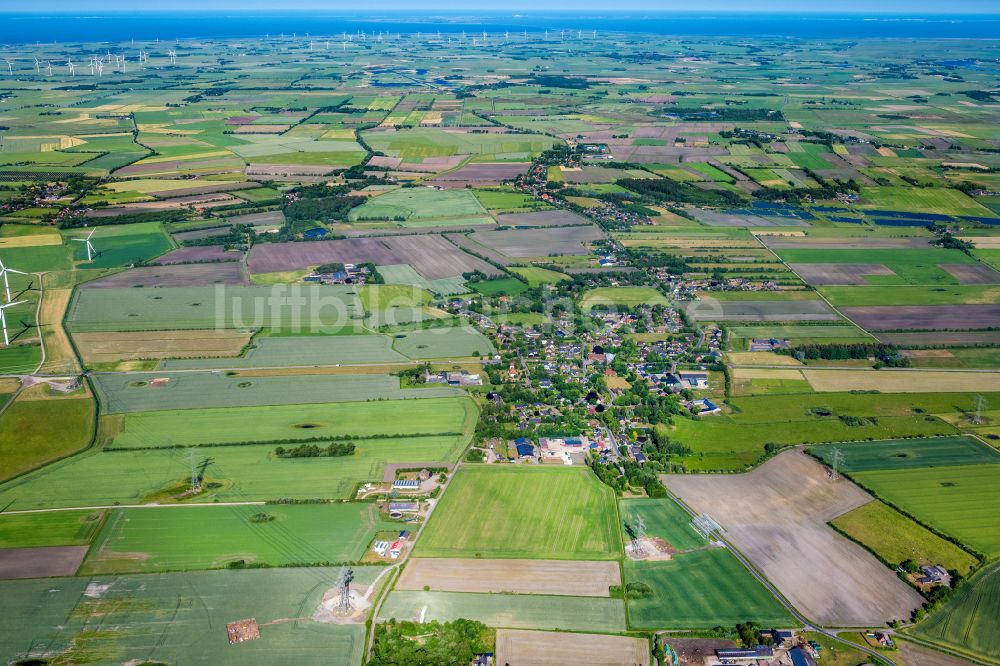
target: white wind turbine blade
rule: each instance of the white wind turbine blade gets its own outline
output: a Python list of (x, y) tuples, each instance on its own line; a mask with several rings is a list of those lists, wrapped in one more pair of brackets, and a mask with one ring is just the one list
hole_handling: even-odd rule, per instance
[(3, 330), (4, 342), (4, 346), (9, 346), (9, 337), (7, 328), (5, 310), (10, 307), (27, 302), (23, 300), (16, 302), (0, 305), (0, 326)]

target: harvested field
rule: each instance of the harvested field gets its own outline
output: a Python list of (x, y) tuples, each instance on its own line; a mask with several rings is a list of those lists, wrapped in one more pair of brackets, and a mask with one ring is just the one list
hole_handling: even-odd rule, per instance
[(894, 272), (886, 266), (881, 264), (852, 264), (848, 263), (814, 264), (801, 264), (797, 263), (788, 265), (802, 280), (812, 285), (867, 285), (866, 276), (895, 276)]
[(905, 640), (897, 640), (896, 644), (898, 651), (898, 655), (901, 659), (897, 658), (897, 662), (901, 661), (907, 666), (970, 666), (972, 662), (927, 648)]
[(715, 299), (700, 299), (690, 303), (687, 308), (688, 316), (700, 321), (830, 321), (839, 319), (839, 315), (825, 302), (820, 300), (760, 301), (719, 301)]
[(497, 224), (505, 226), (519, 226), (542, 227), (576, 225), (589, 225), (590, 221), (586, 218), (570, 211), (564, 210), (552, 210), (527, 213), (520, 213), (501, 215), (496, 216)]
[(757, 237), (768, 247), (772, 249), (861, 249), (865, 250), (874, 249), (925, 249), (929, 247), (930, 240), (926, 238), (873, 238), (867, 237), (851, 238), (763, 235)]
[(292, 271), (331, 262), (350, 263), (373, 263), (377, 265), (409, 264), (426, 279), (431, 280), (459, 276), (464, 273), (479, 270), (488, 275), (502, 275), (495, 267), (463, 251), (439, 236), (432, 235), (375, 237), (327, 241), (284, 243), (271, 243), (255, 245), (250, 254), (248, 263), (252, 274)]
[(162, 266), (144, 266), (131, 269), (86, 283), (83, 288), (132, 288), (201, 287), (219, 284), (230, 285), (247, 285), (248, 281), (243, 272), (240, 262), (216, 262), (197, 264), (173, 264)]
[(183, 247), (172, 251), (151, 262), (158, 265), (210, 262), (238, 262), (241, 258), (241, 253), (226, 251), (222, 245), (216, 246), (205, 246)]
[(89, 546), (63, 546), (28, 548), (12, 548), (0, 549), (0, 580), (6, 580), (60, 576), (71, 576), (75, 574), (87, 553)]
[(966, 264), (939, 264), (939, 268), (945, 271), (954, 277), (959, 283), (964, 285), (987, 284), (1000, 284), (1000, 272), (990, 266), (983, 264)]
[(410, 560), (396, 584), (396, 589), (409, 590), (422, 590), (426, 586), (435, 591), (529, 594), (541, 594), (609, 597), (609, 586), (622, 584), (618, 562), (598, 561), (476, 559), (433, 559), (417, 558)]
[(880, 333), (875, 336), (880, 342), (904, 347), (909, 346), (966, 346), (989, 345), (1000, 345), (1000, 331), (936, 331), (928, 332)]
[(443, 235), (446, 239), (459, 247), (482, 256), (494, 263), (501, 266), (508, 266), (512, 261), (510, 258), (496, 251), (481, 245), (472, 240), (465, 234), (451, 233)]
[(631, 666), (647, 666), (649, 662), (649, 640), (636, 638), (555, 632), (501, 629), (497, 631), (497, 663), (515, 666), (545, 665), (558, 663), (579, 665), (616, 664)]
[(245, 214), (226, 218), (226, 223), (230, 225), (241, 224), (256, 226), (283, 225), (286, 220), (282, 211), (278, 210), (256, 213)]
[(994, 391), (1000, 384), (1000, 372), (913, 370), (868, 370), (814, 369), (806, 368), (801, 371), (816, 392), (835, 392), (855, 390), (874, 390), (886, 393), (961, 392)]
[(725, 536), (810, 620), (833, 626), (881, 625), (892, 618), (908, 618), (911, 610), (919, 606), (924, 600), (863, 548), (841, 536), (826, 525), (828, 521), (871, 500), (869, 495), (845, 479), (830, 481), (823, 467), (800, 451), (786, 451), (751, 472), (739, 475), (667, 475), (663, 478), (668, 487), (697, 512), (709, 514), (726, 529)]
[(172, 233), (173, 238), (179, 242), (190, 240), (194, 240), (216, 236), (221, 236), (227, 234), (230, 228), (229, 224), (222, 226), (212, 227)]
[(940, 329), (979, 329), (993, 327), (1000, 321), (1000, 305), (978, 304), (965, 305), (890, 306), (844, 307), (842, 313), (863, 328), (873, 331), (889, 331), (911, 329), (923, 330)]
[(379, 614), (379, 619), (395, 618), (399, 620), (449, 621), (461, 618), (474, 619), (493, 627), (599, 632), (622, 632), (626, 630), (625, 605), (622, 600), (596, 597), (574, 597), (551, 595), (505, 595), (395, 590), (387, 596)]
[(526, 173), (531, 166), (530, 162), (503, 162), (499, 163), (480, 163), (468, 164), (452, 171), (438, 175), (431, 181), (457, 181), (480, 182), (484, 184), (499, 184), (504, 181), (514, 179), (521, 174)]
[(539, 229), (491, 231), (476, 231), (469, 236), (472, 240), (481, 245), (495, 250), (509, 257), (533, 257), (557, 255), (586, 255), (591, 253), (583, 244), (606, 238), (605, 232), (593, 225), (555, 227)]
[(196, 330), (174, 331), (128, 332), (75, 333), (74, 340), (85, 363), (112, 362), (122, 360), (203, 357), (236, 357), (251, 338), (251, 331), (227, 330)]

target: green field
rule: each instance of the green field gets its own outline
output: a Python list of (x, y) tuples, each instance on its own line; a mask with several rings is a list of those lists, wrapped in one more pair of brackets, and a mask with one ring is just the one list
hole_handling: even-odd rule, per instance
[(490, 296), (504, 295), (509, 296), (515, 296), (528, 290), (530, 287), (522, 281), (512, 277), (506, 277), (497, 279), (485, 280), (469, 283), (469, 286), (478, 293)]
[[(0, 640), (0, 657), (5, 663), (30, 656), (51, 658), (56, 655), (64, 663), (205, 663), (222, 664), (275, 663), (290, 660), (298, 664), (356, 666), (363, 659), (365, 630), (363, 625), (322, 624), (309, 619), (325, 593), (336, 584), (338, 568), (297, 568), (276, 570), (215, 571), (87, 578), (49, 579), (0, 582), (0, 591), (10, 614)], [(226, 623), (253, 617), (260, 627), (261, 639), (234, 648), (227, 641)], [(378, 567), (355, 567), (356, 583), (371, 583), (382, 569)], [(83, 594), (91, 583), (97, 586), (90, 596)]]
[(249, 407), (212, 408), (130, 413), (126, 415), (120, 431), (114, 438), (114, 447), (156, 448), (174, 446), (195, 446), (227, 443), (262, 442), (342, 436), (351, 437), (398, 437), (416, 434), (456, 434), (470, 431), (478, 415), (477, 409), (470, 399), (463, 397), (450, 397), (411, 401), (379, 401), (306, 405), (277, 405), (265, 410)]
[(862, 207), (867, 208), (897, 211), (901, 210), (952, 215), (989, 216), (990, 211), (962, 192), (952, 189), (946, 189), (937, 187), (924, 189), (916, 187), (876, 187), (878, 188), (862, 188)]
[[(386, 463), (419, 462), (454, 462), (468, 442), (468, 435), (390, 438), (358, 441), (356, 452), (351, 456), (286, 459), (274, 457), (274, 445), (209, 446), (196, 448), (196, 464), (207, 463), (204, 476), (207, 484), (216, 484), (194, 499), (198, 501), (230, 501), (271, 500), (285, 498), (301, 500), (351, 498), (358, 482), (381, 480)], [(189, 488), (190, 462), (186, 449), (151, 449), (132, 451), (90, 452), (47, 466), (0, 486), (0, 503), (6, 510), (139, 503), (152, 500), (166, 501)], [(406, 424), (396, 424), (392, 429), (404, 429)]]
[[(975, 263), (973, 258), (957, 250), (949, 249), (929, 248), (927, 249), (779, 249), (774, 251), (787, 263), (820, 263), (881, 264), (886, 266), (897, 275), (891, 276), (869, 276), (865, 279), (870, 283), (883, 286), (910, 285), (958, 285), (958, 280), (937, 265), (942, 264), (954, 264)], [(892, 290), (887, 288), (886, 292), (891, 298)]]
[(632, 308), (642, 305), (667, 305), (667, 299), (653, 287), (603, 287), (584, 292), (581, 297), (580, 306), (583, 311), (590, 311), (594, 306)]
[(82, 449), (90, 444), (93, 433), (95, 411), (94, 402), (90, 398), (77, 397), (30, 400), (21, 395), (0, 417), (0, 482)]
[(86, 545), (90, 543), (104, 522), (105, 515), (103, 511), (80, 510), (39, 513), (17, 514), (0, 514), (0, 548), (17, 548)]
[(379, 284), (365, 284), (358, 291), (362, 305), (367, 312), (372, 312), (395, 308), (414, 308), (428, 304), (432, 299), (432, 294), (425, 290), (405, 285)]
[(991, 558), (1000, 555), (1000, 515), (995, 509), (1000, 503), (1000, 485), (996, 481), (1000, 467), (988, 464), (977, 465), (889, 469), (852, 473), (852, 478), (882, 499), (896, 506), (930, 526)]
[(515, 273), (526, 279), (530, 287), (534, 288), (544, 284), (553, 284), (572, 279), (568, 274), (543, 268), (535, 267), (511, 267), (510, 272)]
[[(232, 562), (242, 560), (248, 564), (278, 566), (359, 561), (377, 532), (403, 528), (401, 524), (382, 519), (377, 506), (372, 503), (338, 503), (333, 504), (273, 505), (265, 506), (173, 507), (165, 509), (120, 509), (112, 512), (81, 569), (81, 574), (149, 572), (194, 569), (223, 568)], [(252, 516), (265, 514), (274, 518), (266, 522), (253, 522)]]
[(475, 356), (487, 356), (495, 353), (495, 348), (488, 338), (470, 325), (464, 326), (423, 329), (409, 332), (395, 334), (392, 347), (398, 352), (412, 359), (457, 358), (463, 358)]
[[(681, 551), (699, 548), (708, 543), (690, 524), (691, 516), (675, 502), (671, 499), (630, 499), (619, 501), (623, 523), (628, 526), (634, 526), (636, 520), (640, 515), (645, 522), (647, 536), (663, 538), (674, 548)], [(627, 531), (623, 534), (626, 541), (630, 538)]]
[(89, 234), (90, 230), (76, 230), (66, 233), (66, 245), (72, 248), (74, 259), (81, 264), (81, 268), (111, 268), (138, 264), (161, 255), (174, 246), (157, 223), (141, 223), (132, 225), (123, 225), (117, 228), (100, 228), (91, 238), (91, 243), (98, 254), (88, 262), (86, 244), (69, 239), (84, 238)]
[(630, 628), (643, 630), (669, 628), (706, 629), (721, 625), (730, 625), (751, 620), (763, 626), (794, 626), (794, 621), (779, 603), (742, 565), (731, 553), (721, 548), (711, 548), (681, 555), (670, 560), (650, 562), (626, 560), (624, 568), (626, 582), (644, 582), (652, 588), (653, 594), (648, 598), (627, 600)]
[(382, 619), (416, 620), (426, 606), (425, 620), (447, 621), (462, 618), (477, 620), (492, 627), (597, 632), (623, 632), (626, 628), (624, 603), (617, 599), (593, 597), (406, 591), (392, 591), (378, 614)]
[(921, 564), (939, 564), (964, 574), (977, 564), (976, 558), (952, 543), (944, 539), (888, 506), (876, 500), (835, 518), (831, 524), (877, 554), (882, 560), (895, 565), (909, 558)]
[[(298, 375), (247, 377), (207, 372), (164, 373), (94, 374), (94, 384), (105, 414), (227, 407), (309, 404), (450, 397), (463, 396), (461, 390), (445, 386), (430, 386), (426, 388), (401, 389), (398, 376), (374, 374)], [(149, 385), (153, 379), (168, 379), (167, 385)]]
[(544, 558), (552, 559), (614, 559), (621, 556), (617, 511), (610, 489), (598, 481), (588, 469), (466, 467), (456, 475), (436, 510), (417, 546), (416, 553), (423, 557)]
[(1000, 453), (971, 437), (956, 436), (927, 439), (886, 441), (860, 443), (842, 446), (813, 446), (810, 451), (825, 461), (829, 461), (833, 449), (839, 449), (842, 455), (841, 469), (850, 472), (865, 472), (879, 470), (893, 470), (932, 467), (941, 467), (1000, 463)]
[(466, 190), (442, 190), (423, 188), (400, 188), (372, 198), (362, 205), (351, 210), (349, 217), (350, 221), (375, 220), (392, 220), (402, 222), (431, 218), (487, 216), (487, 211), (471, 192)]
[(159, 367), (164, 370), (175, 370), (293, 366), (308, 366), (397, 362), (406, 362), (408, 358), (392, 350), (393, 340), (386, 335), (287, 336), (255, 337), (244, 356), (220, 359), (216, 358), (168, 359), (161, 362)]
[(229, 286), (222, 290), (212, 287), (138, 289), (134, 288), (95, 288), (78, 290), (67, 312), (67, 325), (73, 331), (160, 330), (174, 329), (284, 327), (292, 326), (297, 322), (304, 331), (340, 326), (351, 316), (363, 317), (363, 308), (354, 288), (350, 286), (298, 286), (298, 295), (306, 300), (301, 308), (291, 297), (291, 290), (278, 293), (279, 301), (270, 300), (276, 295), (271, 287), (249, 287)]
[(481, 154), (490, 155), (512, 153), (524, 153), (526, 158), (531, 153), (537, 153), (551, 146), (556, 140), (547, 136), (524, 134), (507, 135), (503, 134), (448, 132), (435, 128), (415, 128), (401, 130), (394, 132), (365, 132), (364, 137), (373, 149), (391, 155), (407, 158), (417, 158), (469, 154)]
[[(676, 419), (673, 427), (662, 426), (672, 439), (693, 449), (694, 453), (680, 458), (691, 470), (719, 470), (742, 469), (756, 461), (764, 452), (764, 446), (769, 442), (781, 445), (791, 445), (905, 437), (923, 437), (952, 434), (956, 432), (954, 427), (935, 417), (881, 416), (876, 424), (849, 425), (835, 417), (817, 417), (782, 420), (776, 414), (773, 421), (760, 421), (752, 422), (738, 414), (732, 417), (721, 415), (695, 421), (688, 419)], [(768, 397), (796, 401), (813, 398), (815, 394)], [(812, 400), (819, 405), (823, 401)]]
[(991, 663), (1000, 663), (1000, 584), (1000, 562), (979, 572), (962, 587), (942, 609), (936, 611), (909, 631), (917, 637), (939, 643), (965, 654), (987, 660)]

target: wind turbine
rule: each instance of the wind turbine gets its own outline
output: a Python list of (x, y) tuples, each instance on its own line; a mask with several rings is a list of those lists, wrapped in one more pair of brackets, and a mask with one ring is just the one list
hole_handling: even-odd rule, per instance
[(84, 242), (86, 245), (88, 261), (92, 261), (92, 257), (96, 252), (90, 240), (92, 236), (93, 236), (97, 229), (95, 228), (84, 238), (74, 238), (70, 240), (80, 242)]
[(35, 72), (40, 74), (40, 63), (37, 57), (34, 57), (34, 62), (36, 70), (37, 71)]
[(71, 76), (75, 76), (75, 65), (72, 61), (69, 57), (66, 64), (69, 69)]
[(9, 73), (11, 76), (12, 74), (12, 61), (8, 59), (4, 59), (8, 67)]
[(0, 306), (0, 326), (3, 329), (4, 345), (9, 346), (10, 342), (7, 329), (6, 318), (4, 311), (8, 308), (27, 302), (24, 300), (14, 302), (10, 302)]
[(50, 78), (52, 75), (52, 67), (51, 62), (47, 62), (47, 74)]
[(0, 259), (0, 273), (3, 277), (6, 294), (6, 298), (8, 303), (12, 300), (9, 284), (8, 273), (13, 273), (23, 275), (27, 275), (27, 273), (6, 267), (4, 263)]

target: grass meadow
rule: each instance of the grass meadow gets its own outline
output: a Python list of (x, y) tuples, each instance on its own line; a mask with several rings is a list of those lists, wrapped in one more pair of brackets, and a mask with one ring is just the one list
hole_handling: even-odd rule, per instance
[[(147, 572), (194, 569), (221, 568), (240, 559), (250, 565), (281, 566), (359, 561), (377, 532), (401, 528), (401, 524), (382, 520), (377, 506), (373, 502), (293, 505), (193, 507), (172, 507), (164, 509), (120, 509), (112, 511), (81, 570), (82, 574)], [(266, 522), (255, 522), (253, 517), (262, 514), (271, 517)]]
[(645, 630), (665, 628), (706, 629), (721, 625), (730, 625), (751, 620), (763, 626), (793, 626), (794, 621), (779, 603), (743, 566), (729, 551), (721, 548), (710, 548), (677, 556), (672, 560), (646, 562), (627, 560), (624, 566), (626, 582), (644, 582), (653, 589), (653, 594), (648, 598), (627, 600), (630, 628)]
[[(690, 524), (691, 516), (672, 499), (628, 499), (619, 501), (623, 524), (633, 526), (640, 515), (645, 523), (647, 536), (663, 538), (674, 548), (681, 551), (700, 548), (708, 542)], [(626, 542), (630, 538), (626, 529), (624, 536)]]
[(610, 489), (599, 482), (588, 469), (467, 467), (457, 473), (427, 526), (416, 549), (418, 556), (427, 557), (540, 558), (545, 559), (615, 559), (621, 556), (617, 509)]
[[(352, 496), (356, 485), (361, 481), (381, 480), (386, 463), (454, 461), (468, 441), (467, 436), (436, 436), (368, 440), (358, 443), (357, 451), (351, 456), (289, 459), (276, 458), (273, 445), (197, 447), (195, 460), (199, 466), (205, 463), (205, 483), (218, 485), (193, 498), (197, 501), (237, 501), (287, 499), (346, 499)], [(75, 506), (94, 506), (118, 503), (131, 504), (153, 500), (170, 501), (170, 497), (187, 489), (190, 476), (190, 463), (185, 449), (151, 449), (134, 451), (89, 452), (45, 467), (10, 482), (0, 489), (0, 505), (10, 510)]]
[(834, 519), (831, 524), (877, 554), (881, 559), (892, 564), (897, 564), (907, 559), (912, 559), (922, 564), (940, 564), (949, 569), (954, 569), (964, 574), (977, 564), (976, 558), (956, 545), (944, 539), (882, 502), (875, 500)]
[(97, 534), (104, 522), (106, 512), (99, 510), (76, 510), (54, 512), (19, 514), (0, 514), (0, 548), (16, 548), (88, 545)]

